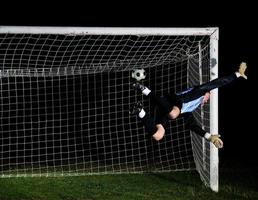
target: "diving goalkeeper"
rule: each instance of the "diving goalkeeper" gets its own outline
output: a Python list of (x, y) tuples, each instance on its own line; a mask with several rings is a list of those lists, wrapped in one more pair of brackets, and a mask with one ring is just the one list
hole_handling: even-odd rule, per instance
[(169, 93), (163, 97), (157, 96), (147, 87), (137, 82), (132, 85), (137, 90), (141, 91), (142, 94), (150, 98), (153, 105), (155, 105), (156, 112), (156, 116), (151, 116), (144, 111), (142, 103), (138, 102), (133, 106), (131, 110), (131, 114), (136, 115), (140, 118), (143, 123), (145, 127), (147, 132), (152, 135), (153, 138), (158, 141), (164, 137), (166, 124), (169, 120), (175, 119), (180, 115), (185, 118), (190, 130), (194, 131), (196, 134), (200, 135), (213, 143), (217, 148), (223, 148), (223, 143), (218, 134), (217, 135), (211, 134), (202, 129), (196, 122), (192, 114), (193, 111), (200, 105), (204, 105), (209, 99), (211, 90), (221, 87), (228, 84), (232, 82), (240, 77), (247, 79), (245, 72), (247, 67), (246, 63), (242, 62), (236, 72), (227, 76), (218, 78), (206, 83), (194, 87), (178, 93)]

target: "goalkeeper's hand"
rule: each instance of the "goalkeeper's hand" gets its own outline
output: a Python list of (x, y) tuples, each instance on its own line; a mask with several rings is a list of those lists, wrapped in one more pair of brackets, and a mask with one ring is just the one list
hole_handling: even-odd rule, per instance
[(222, 136), (218, 135), (211, 135), (208, 140), (214, 144), (215, 146), (215, 147), (219, 148), (223, 148), (223, 141), (219, 138)]

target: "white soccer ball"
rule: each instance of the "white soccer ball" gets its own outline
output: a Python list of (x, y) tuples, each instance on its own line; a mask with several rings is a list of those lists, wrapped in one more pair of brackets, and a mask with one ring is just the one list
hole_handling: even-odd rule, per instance
[(146, 73), (144, 69), (134, 69), (132, 72), (132, 78), (137, 79), (135, 80), (140, 81), (146, 78)]

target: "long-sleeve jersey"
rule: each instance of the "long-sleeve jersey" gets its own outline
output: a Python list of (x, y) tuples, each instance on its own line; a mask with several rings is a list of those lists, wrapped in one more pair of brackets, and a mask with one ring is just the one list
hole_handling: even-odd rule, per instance
[(200, 125), (197, 122), (192, 113), (186, 113), (182, 115), (184, 117), (186, 122), (186, 126), (189, 126), (189, 129), (195, 133), (203, 137), (204, 137), (204, 136), (206, 133), (206, 131), (202, 129)]
[[(188, 102), (182, 102), (181, 113), (182, 114), (189, 112), (192, 112), (202, 103), (204, 96), (200, 96), (199, 98), (192, 100)], [(192, 88), (189, 88), (188, 90), (178, 93), (175, 95), (180, 95), (188, 92), (192, 90)]]

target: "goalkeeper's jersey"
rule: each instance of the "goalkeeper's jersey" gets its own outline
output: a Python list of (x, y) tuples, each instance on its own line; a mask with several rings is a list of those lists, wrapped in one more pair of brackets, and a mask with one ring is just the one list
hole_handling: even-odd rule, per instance
[[(181, 110), (181, 114), (189, 112), (192, 112), (202, 103), (204, 96), (202, 96), (194, 100), (187, 102), (183, 102), (182, 105)], [(180, 95), (188, 92), (192, 90), (192, 88), (191, 88), (187, 90), (176, 94), (179, 95), (180, 97)]]

